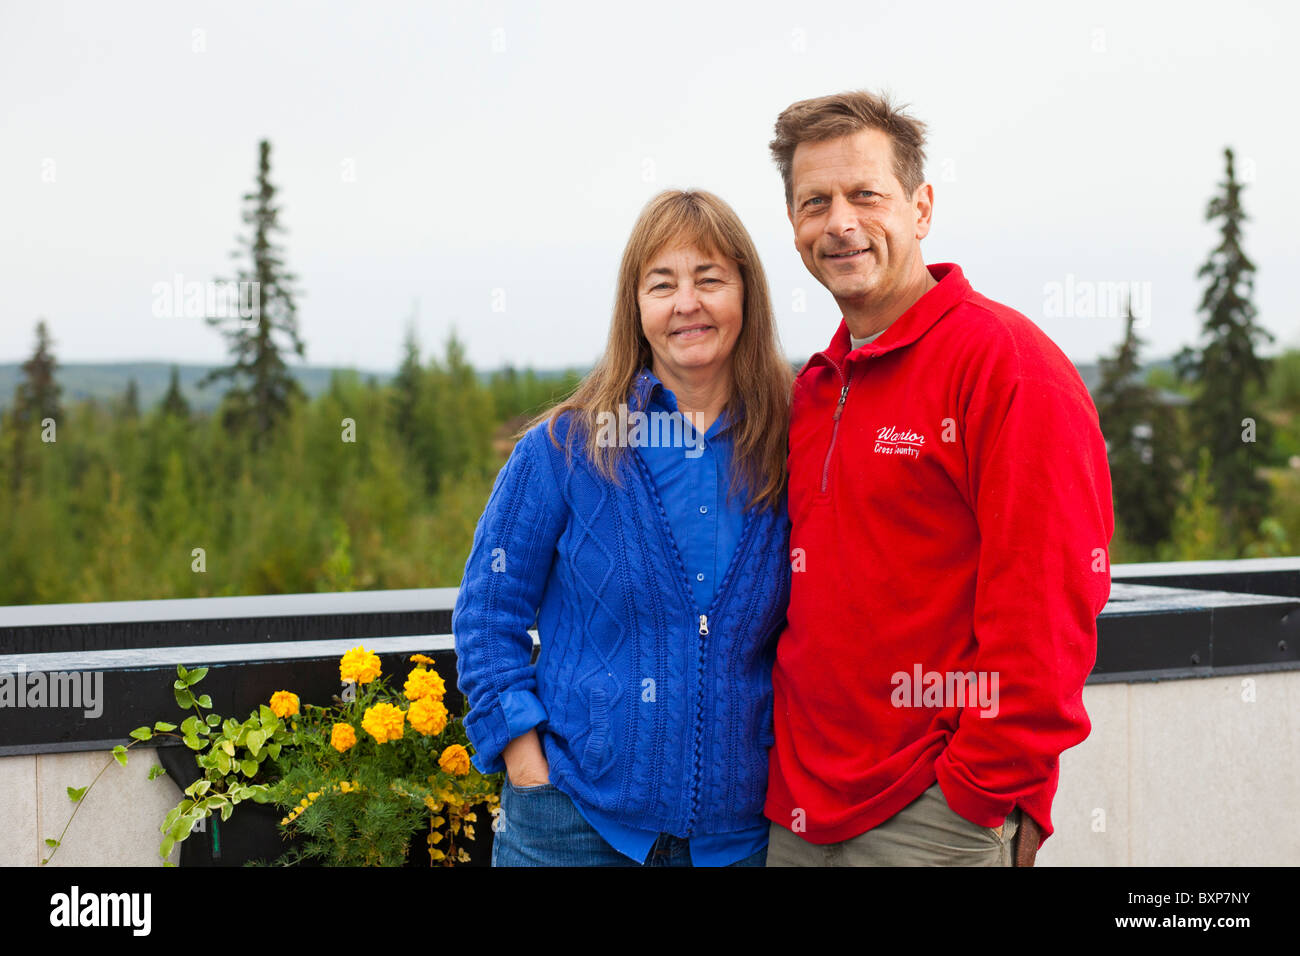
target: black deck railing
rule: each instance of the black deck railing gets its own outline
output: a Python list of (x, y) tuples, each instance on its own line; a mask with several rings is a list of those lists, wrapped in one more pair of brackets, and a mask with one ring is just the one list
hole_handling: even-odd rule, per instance
[[(293, 690), (305, 701), (323, 702), (339, 691), (338, 657), (362, 641), (381, 656), (385, 674), (404, 674), (411, 653), (432, 655), (448, 684), (448, 706), (459, 709), (451, 620), (456, 588), (341, 593), (0, 607), (0, 676), (0, 680), (35, 679), (27, 675), (98, 675), (97, 714), (85, 706), (0, 706), (0, 755), (110, 749), (136, 727), (178, 713), (170, 690), (177, 663), (211, 668), (203, 686), (220, 714), (242, 716), (277, 690)], [(1300, 669), (1300, 558), (1247, 561), (1114, 566), (1111, 598), (1098, 621), (1098, 655), (1090, 683), (1157, 680)]]

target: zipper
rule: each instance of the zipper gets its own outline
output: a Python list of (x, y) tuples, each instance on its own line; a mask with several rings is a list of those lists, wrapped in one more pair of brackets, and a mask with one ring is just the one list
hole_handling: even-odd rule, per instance
[(820, 490), (822, 494), (827, 493), (830, 462), (838, 431), (839, 422), (849, 389), (849, 381), (845, 380), (844, 374), (837, 365), (831, 363), (839, 375), (843, 384), (840, 393), (839, 399), (833, 415), (833, 428), (831, 438), (825, 458)]
[[(692, 739), (692, 771), (690, 791), (690, 809), (687, 821), (686, 837), (693, 836), (697, 813), (697, 803), (701, 780), (701, 765), (694, 743), (703, 725), (704, 683), (700, 680), (695, 703), (694, 735)], [(713, 601), (708, 610), (712, 612), (722, 599), (743, 554), (748, 547), (760, 521), (758, 515), (747, 515), (735, 551), (723, 576), (715, 588)], [(663, 527), (666, 546), (677, 559), (678, 579), (688, 606), (694, 603), (694, 593), (679, 550), (668, 526)], [(699, 640), (696, 659), (697, 675), (703, 671), (705, 652), (704, 639), (710, 635), (707, 614), (697, 610)], [(637, 456), (636, 465), (641, 474), (649, 495), (663, 512), (663, 505), (647, 465)]]

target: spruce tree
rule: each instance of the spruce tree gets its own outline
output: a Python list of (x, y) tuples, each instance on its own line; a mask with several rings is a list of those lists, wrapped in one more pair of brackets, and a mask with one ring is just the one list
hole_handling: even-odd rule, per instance
[(1095, 397), (1108, 452), (1115, 513), (1127, 539), (1149, 550), (1168, 538), (1178, 503), (1178, 464), (1173, 410), (1161, 402), (1158, 392), (1142, 379), (1139, 355), (1143, 343), (1135, 330), (1135, 318), (1130, 305), (1127, 311), (1125, 335), (1114, 357), (1100, 359), (1101, 379)]
[(213, 370), (199, 383), (201, 388), (220, 378), (231, 378), (233, 385), (224, 397), (223, 422), (234, 430), (249, 430), (255, 447), (264, 443), (289, 411), (290, 402), (305, 395), (295, 378), (291, 375), (282, 356), (281, 335), (300, 358), (305, 355), (305, 347), (298, 334), (294, 282), (297, 276), (285, 270), (282, 250), (273, 240), (273, 233), (285, 231), (279, 222), (280, 209), (275, 203), (276, 188), (270, 181), (270, 142), (261, 140), (256, 190), (243, 196), (248, 206), (242, 220), (252, 227), (252, 235), (239, 239), (249, 262), (238, 271), (239, 282), (257, 282), (259, 310), (255, 325), (250, 328), (240, 316), (208, 317), (208, 322), (223, 329), (234, 364)]
[(56, 365), (51, 348), (52, 342), (45, 319), (40, 319), (36, 327), (37, 342), (34, 353), (22, 366), (23, 377), (16, 386), (14, 403), (15, 423), (22, 427), (50, 418), (60, 421), (62, 409), (60, 402), (61, 388), (55, 379)]
[(139, 401), (138, 386), (135, 378), (131, 376), (128, 380), (127, 386), (122, 401), (122, 409), (124, 417), (131, 419), (135, 419), (139, 417)]
[(51, 349), (52, 343), (45, 319), (39, 319), (36, 328), (36, 345), (32, 356), (21, 366), (22, 376), (16, 386), (3, 448), (7, 462), (10, 487), (16, 490), (23, 482), (26, 475), (41, 424), (46, 419), (53, 419), (57, 424), (62, 422), (61, 389), (56, 380), (56, 363)]
[(178, 367), (173, 365), (168, 389), (160, 405), (160, 409), (164, 417), (169, 416), (187, 420), (190, 414), (190, 407), (181, 390), (179, 379)]
[(1202, 332), (1203, 345), (1198, 352), (1186, 347), (1176, 358), (1180, 377), (1197, 384), (1198, 391), (1189, 410), (1192, 441), (1210, 452), (1210, 481), (1229, 536), (1239, 542), (1249, 536), (1268, 509), (1268, 486), (1255, 474), (1265, 455), (1264, 443), (1257, 441), (1256, 428), (1262, 417), (1252, 403), (1266, 376), (1266, 367), (1255, 348), (1272, 341), (1272, 336), (1255, 322), (1256, 310), (1252, 302), (1254, 265), (1242, 249), (1242, 225), (1247, 219), (1241, 203), (1242, 184), (1235, 177), (1233, 151), (1225, 148), (1226, 174), (1220, 193), (1209, 200), (1206, 221), (1220, 221), (1220, 241), (1197, 274), (1209, 280), (1198, 311), (1205, 316)]

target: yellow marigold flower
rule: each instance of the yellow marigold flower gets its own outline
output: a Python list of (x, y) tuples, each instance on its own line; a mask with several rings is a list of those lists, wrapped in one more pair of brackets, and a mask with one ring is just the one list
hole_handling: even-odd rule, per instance
[[(452, 744), (445, 749), (439, 759), (439, 765), (441, 769), (456, 776), (462, 776), (467, 775), (471, 767), (470, 759), (466, 748), (459, 744)], [(458, 804), (462, 801), (457, 800), (453, 802)]]
[(357, 743), (356, 731), (350, 724), (342, 723), (335, 723), (332, 728), (330, 742), (332, 747), (341, 753), (345, 752)]
[(299, 714), (299, 699), (296, 694), (286, 691), (276, 691), (270, 699), (270, 708), (275, 715), (281, 719)]
[(340, 677), (342, 681), (363, 684), (370, 682), (380, 676), (381, 672), (380, 660), (377, 654), (359, 646), (345, 653), (340, 662)]
[(436, 662), (431, 658), (422, 654), (416, 654), (411, 656), (409, 660), (414, 663), (423, 664), (432, 666)]
[(429, 697), (422, 697), (412, 703), (409, 709), (409, 715), (411, 726), (420, 733), (427, 736), (435, 736), (442, 733), (446, 726), (448, 719), (448, 712), (444, 704), (439, 700)]
[(412, 701), (428, 697), (434, 700), (442, 700), (445, 695), (445, 682), (437, 672), (428, 670), (421, 666), (414, 669), (410, 672), (404, 686), (405, 696)]
[(402, 739), (406, 712), (389, 703), (378, 703), (365, 711), (362, 720), (362, 727), (380, 744), (393, 740)]

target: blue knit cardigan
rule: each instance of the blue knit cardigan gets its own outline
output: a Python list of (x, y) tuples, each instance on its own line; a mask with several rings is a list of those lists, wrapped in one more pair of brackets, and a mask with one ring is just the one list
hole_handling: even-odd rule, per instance
[[(629, 826), (681, 836), (735, 832), (761, 824), (773, 734), (771, 672), (789, 595), (789, 534), (786, 507), (748, 509), (739, 544), (709, 608), (698, 608), (651, 473), (634, 448), (623, 455), (617, 484), (596, 472), (576, 434), (571, 461), (551, 441), (543, 422), (523, 436), (497, 478), (476, 531), (452, 619), (460, 689), (470, 704), (464, 727), (476, 751), (473, 764), (484, 773), (504, 770), (501, 754), (508, 742), (536, 725), (556, 788), (588, 807), (616, 816)], [(562, 447), (573, 419), (565, 412), (556, 422), (555, 435)], [(530, 664), (534, 615), (542, 647), (536, 665)]]

